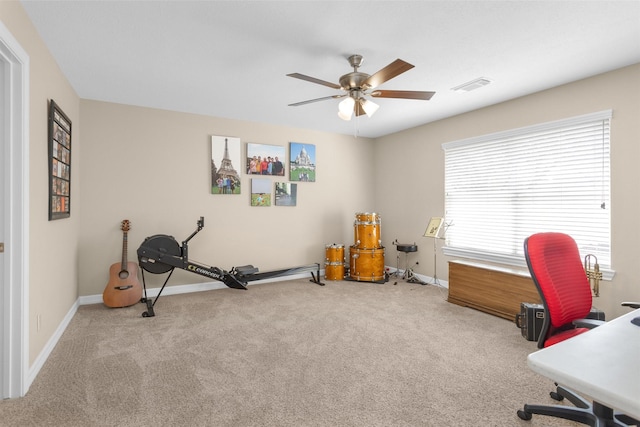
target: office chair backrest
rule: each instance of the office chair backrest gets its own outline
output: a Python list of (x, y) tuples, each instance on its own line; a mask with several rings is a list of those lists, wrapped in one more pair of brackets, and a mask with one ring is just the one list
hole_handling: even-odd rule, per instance
[(548, 346), (588, 330), (583, 328), (573, 328), (572, 321), (585, 318), (590, 312), (592, 305), (591, 289), (584, 269), (577, 245), (571, 236), (561, 233), (549, 232), (534, 234), (526, 239), (524, 245), (525, 256), (531, 276), (537, 288), (545, 308), (546, 315), (538, 344), (540, 348)]

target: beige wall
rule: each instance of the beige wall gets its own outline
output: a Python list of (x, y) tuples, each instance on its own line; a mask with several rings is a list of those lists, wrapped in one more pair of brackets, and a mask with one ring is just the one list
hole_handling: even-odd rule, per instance
[[(612, 225), (612, 260), (616, 275), (613, 281), (602, 283), (600, 287), (601, 296), (594, 301), (595, 305), (605, 311), (610, 318), (628, 311), (618, 305), (623, 300), (640, 300), (640, 286), (637, 276), (640, 253), (640, 202), (637, 189), (640, 182), (640, 127), (638, 123), (640, 116), (640, 64), (618, 70), (419, 127), (377, 139), (375, 151), (377, 170), (391, 170), (393, 164), (400, 164), (402, 172), (395, 177), (379, 174), (375, 177), (376, 207), (384, 219), (383, 243), (389, 248), (394, 238), (402, 241), (419, 243), (419, 251), (414, 258), (420, 262), (415, 272), (432, 276), (434, 271), (433, 240), (422, 237), (429, 218), (444, 215), (444, 154), (440, 144), (447, 142), (609, 109), (613, 109), (611, 128), (611, 151), (612, 187), (611, 203)], [(447, 280), (449, 258), (441, 254), (442, 242), (438, 242), (437, 276)]]
[[(101, 294), (108, 279), (109, 265), (121, 260), (122, 234), (119, 223), (125, 218), (130, 220), (129, 246), (130, 260), (136, 260), (135, 252), (146, 237), (156, 234), (170, 234), (180, 243), (194, 231), (199, 217), (205, 216), (205, 227), (189, 244), (189, 259), (228, 270), (235, 266), (251, 264), (265, 271), (319, 262), (324, 266), (326, 244), (337, 243), (352, 244), (354, 212), (373, 210), (374, 191), (372, 176), (373, 153), (372, 140), (312, 131), (84, 100), (81, 104), (83, 149), (81, 183), (83, 217), (80, 240), (79, 295)], [(289, 141), (315, 144), (317, 157), (317, 182), (298, 182), (297, 207), (250, 207), (250, 176), (242, 174), (242, 195), (213, 195), (210, 187), (211, 135), (240, 137), (244, 157), (247, 142), (283, 146), (289, 156)], [(205, 277), (176, 269), (169, 285), (186, 284), (211, 281)], [(159, 287), (165, 275), (145, 274), (148, 287)], [(272, 181), (288, 181), (288, 170), (285, 178), (265, 177)], [(233, 165), (240, 172), (242, 165)]]
[[(30, 106), (29, 129), (30, 134), (29, 191), (30, 214), (29, 219), (30, 248), (29, 259), (29, 315), (30, 329), (29, 333), (30, 363), (37, 357), (69, 311), (77, 300), (78, 268), (78, 246), (80, 225), (81, 199), (79, 188), (80, 177), (79, 172), (81, 149), (79, 112), (80, 108), (79, 98), (64, 76), (28, 18), (21, 5), (14, 1), (2, 1), (0, 5), (0, 19), (30, 57)], [(72, 145), (71, 218), (48, 222), (48, 102), (53, 98), (72, 121)]]
[[(640, 152), (640, 64), (375, 140), (128, 106), (79, 99), (55, 63), (18, 1), (0, 2), (0, 18), (30, 56), (30, 301), (30, 363), (38, 356), (79, 296), (101, 294), (108, 279), (108, 265), (120, 261), (122, 237), (119, 223), (126, 218), (132, 221), (129, 243), (130, 259), (135, 260), (135, 251), (145, 237), (159, 233), (173, 235), (180, 242), (192, 232), (200, 215), (205, 217), (205, 228), (190, 243), (191, 259), (227, 269), (237, 265), (254, 264), (262, 271), (324, 261), (326, 243), (352, 244), (354, 212), (377, 211), (382, 217), (381, 235), (387, 251), (386, 265), (396, 265), (392, 240), (419, 243), (416, 272), (433, 276), (433, 241), (422, 237), (428, 218), (443, 215), (443, 153), (440, 144), (450, 141), (612, 108), (612, 199), (613, 261), (617, 274), (613, 282), (602, 283), (598, 304), (611, 318), (625, 311), (617, 306), (620, 300), (640, 300), (640, 288), (636, 279), (640, 232), (640, 203), (637, 198)], [(298, 206), (259, 208), (249, 206), (249, 177), (242, 175), (243, 194), (236, 196), (217, 196), (209, 193), (210, 135), (241, 137), (244, 154), (247, 142), (286, 146), (292, 141), (317, 145), (318, 182), (298, 184)], [(54, 99), (73, 122), (72, 192), (72, 218), (48, 222), (47, 129), (47, 100)], [(180, 271), (171, 279), (173, 285), (209, 281), (203, 277)], [(447, 280), (447, 260), (439, 250), (437, 277)], [(160, 276), (148, 275), (151, 287), (159, 285)], [(37, 316), (41, 316), (41, 330), (37, 330)]]

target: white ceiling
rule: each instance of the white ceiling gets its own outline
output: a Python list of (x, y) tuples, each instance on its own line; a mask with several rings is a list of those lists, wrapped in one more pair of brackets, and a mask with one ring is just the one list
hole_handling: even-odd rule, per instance
[[(640, 1), (265, 1), (40, 1), (24, 0), (20, 1), (66, 76), (81, 98), (355, 135), (378, 137), (636, 63), (640, 63)], [(437, 91), (430, 101), (375, 98), (380, 107), (376, 115), (346, 122), (337, 117), (337, 98), (291, 108), (287, 104), (341, 93), (335, 89), (285, 76), (295, 72), (336, 83), (340, 76), (353, 70), (345, 58), (355, 53), (365, 56), (360, 72), (372, 74), (399, 57), (416, 67), (381, 85), (379, 89)], [(453, 92), (451, 88), (479, 77), (491, 78), (493, 84), (468, 93)]]

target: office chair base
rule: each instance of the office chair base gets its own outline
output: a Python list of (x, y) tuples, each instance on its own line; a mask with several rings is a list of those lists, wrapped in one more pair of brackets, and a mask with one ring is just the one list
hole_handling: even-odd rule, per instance
[(516, 411), (519, 418), (526, 421), (531, 420), (533, 414), (543, 415), (566, 419), (593, 427), (627, 427), (637, 425), (639, 421), (623, 414), (614, 414), (611, 409), (595, 402), (593, 406), (589, 405), (587, 408), (556, 405), (533, 405), (525, 404), (524, 409)]
[(632, 426), (640, 426), (640, 420), (638, 420), (627, 415), (623, 414), (616, 413), (615, 416), (616, 419), (623, 423), (623, 425)]
[(563, 401), (565, 398), (578, 408), (591, 409), (591, 403), (587, 400), (576, 394), (570, 390), (556, 384), (556, 392), (550, 392), (550, 396), (554, 399), (558, 401)]
[[(591, 403), (587, 400), (576, 394), (572, 391), (555, 383), (556, 387), (556, 392), (550, 392), (551, 398), (558, 401), (562, 401), (566, 398), (570, 402), (576, 407), (591, 410)], [(640, 426), (640, 421), (627, 415), (618, 412), (614, 412), (613, 415), (616, 420), (622, 422), (626, 426)]]

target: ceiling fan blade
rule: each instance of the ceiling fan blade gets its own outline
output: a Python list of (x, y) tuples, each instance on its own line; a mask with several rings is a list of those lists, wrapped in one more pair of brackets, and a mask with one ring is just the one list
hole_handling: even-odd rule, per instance
[(299, 106), (324, 100), (341, 98), (346, 96), (346, 94), (339, 94), (341, 95), (336, 95), (319, 98), (310, 100), (303, 101), (287, 105), (290, 106)]
[(287, 76), (299, 79), (326, 86), (336, 89), (342, 89), (339, 85), (329, 82), (312, 77), (297, 73), (290, 73), (292, 74), (287, 74)]
[(363, 86), (370, 88), (374, 88), (387, 81), (409, 70), (415, 66), (406, 62), (400, 59), (396, 59), (396, 60), (388, 65), (369, 77), (368, 79), (363, 82)]
[(431, 91), (412, 91), (390, 90), (376, 90), (372, 92), (371, 91), (370, 96), (374, 97), (383, 98), (400, 98), (407, 99), (426, 100), (430, 100), (435, 93)]

